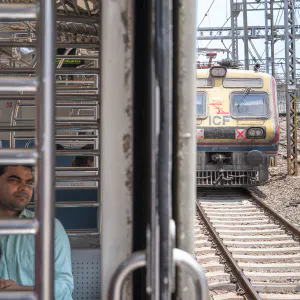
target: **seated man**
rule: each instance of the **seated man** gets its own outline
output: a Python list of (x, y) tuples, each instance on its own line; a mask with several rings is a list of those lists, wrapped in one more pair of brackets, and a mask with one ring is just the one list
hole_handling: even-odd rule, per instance
[[(35, 235), (0, 235), (0, 245), (2, 252), (2, 256), (0, 260), (0, 290), (33, 290), (35, 283)], [(29, 166), (6, 166), (0, 165), (0, 218), (34, 218), (34, 213), (25, 209), (31, 199), (33, 191), (33, 181), (32, 168)], [(72, 293), (74, 286), (72, 271), (70, 245), (68, 237), (61, 223), (55, 218), (54, 266), (55, 276), (55, 300), (72, 300)]]
[[(71, 166), (74, 167), (93, 167), (94, 165), (94, 157), (92, 156), (75, 156), (75, 159), (71, 162)], [(84, 150), (94, 150), (94, 146), (91, 144), (88, 144), (80, 149)]]

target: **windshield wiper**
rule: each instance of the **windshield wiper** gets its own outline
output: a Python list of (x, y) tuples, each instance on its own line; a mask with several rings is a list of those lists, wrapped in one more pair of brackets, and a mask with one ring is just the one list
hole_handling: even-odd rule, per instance
[(238, 106), (238, 111), (240, 112), (239, 110), (242, 103), (247, 96), (250, 92), (252, 88), (251, 87), (247, 87), (244, 91), (244, 94), (242, 99), (240, 99), (237, 106)]

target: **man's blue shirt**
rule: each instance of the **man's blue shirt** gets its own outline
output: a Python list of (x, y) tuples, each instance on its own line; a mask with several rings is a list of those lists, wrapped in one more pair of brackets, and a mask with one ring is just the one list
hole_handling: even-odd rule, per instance
[[(0, 262), (0, 278), (7, 280), (13, 280), (18, 284), (22, 286), (35, 286), (35, 235), (0, 235), (0, 245), (2, 252), (2, 256)], [(55, 280), (54, 284), (55, 292), (55, 300), (72, 300), (72, 293), (74, 288), (74, 284), (72, 272), (71, 253), (69, 240), (64, 228), (60, 222), (55, 218), (55, 231), (54, 254), (54, 262)], [(33, 212), (26, 209), (18, 216), (21, 218), (34, 218), (35, 216)]]

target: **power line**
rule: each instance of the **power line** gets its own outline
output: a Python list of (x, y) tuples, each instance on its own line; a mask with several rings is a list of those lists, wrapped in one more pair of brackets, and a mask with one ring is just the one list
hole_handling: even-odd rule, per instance
[[(230, 15), (222, 26), (221, 29), (224, 27), (231, 18), (231, 15)], [(207, 48), (213, 40), (213, 38), (217, 36), (219, 34), (217, 33), (209, 42), (206, 46), (206, 47), (203, 48)]]
[(205, 16), (206, 18), (211, 8), (215, 1), (216, 0), (213, 0), (210, 6), (205, 14), (203, 18), (198, 26), (198, 30), (199, 28), (203, 22), (205, 18)]

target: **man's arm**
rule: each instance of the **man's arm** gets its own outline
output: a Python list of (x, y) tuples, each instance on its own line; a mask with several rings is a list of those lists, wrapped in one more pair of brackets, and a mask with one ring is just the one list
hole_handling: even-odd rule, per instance
[(35, 287), (33, 286), (23, 286), (19, 285), (13, 280), (7, 280), (0, 278), (0, 290), (10, 290), (30, 291), (34, 290)]
[(74, 287), (74, 282), (72, 272), (71, 252), (69, 239), (63, 226), (56, 218), (55, 221), (55, 231), (54, 254), (54, 260), (55, 280), (54, 284), (55, 294), (55, 300), (72, 300), (72, 294)]

